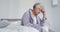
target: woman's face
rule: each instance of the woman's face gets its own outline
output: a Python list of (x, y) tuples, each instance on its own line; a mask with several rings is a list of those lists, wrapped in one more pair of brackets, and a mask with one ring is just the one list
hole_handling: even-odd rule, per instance
[(37, 16), (41, 11), (41, 8), (35, 8), (34, 11)]

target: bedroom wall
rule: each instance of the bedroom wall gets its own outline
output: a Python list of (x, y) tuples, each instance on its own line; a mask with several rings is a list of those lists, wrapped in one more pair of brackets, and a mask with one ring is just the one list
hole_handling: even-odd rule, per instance
[(24, 13), (25, 12), (30, 8), (32, 8), (33, 4), (37, 2), (40, 2), (45, 6), (47, 15), (48, 21), (49, 22), (51, 27), (57, 32), (60, 32), (60, 24), (59, 26), (60, 22), (60, 10), (59, 12), (60, 8), (60, 0), (58, 0), (59, 3), (57, 7), (52, 7), (51, 4), (51, 0), (0, 0), (0, 19), (3, 18), (14, 18), (12, 19), (19, 18), (20, 19)]
[(3, 18), (8, 18), (9, 14), (8, 15), (9, 9), (9, 0), (0, 0), (0, 19)]
[(46, 9), (47, 17), (51, 27), (52, 27), (53, 30), (55, 30), (55, 32), (60, 32), (60, 0), (56, 0), (58, 1), (58, 6), (54, 7), (51, 5), (53, 3), (51, 1), (53, 0), (39, 0), (38, 3), (40, 1), (45, 5)]

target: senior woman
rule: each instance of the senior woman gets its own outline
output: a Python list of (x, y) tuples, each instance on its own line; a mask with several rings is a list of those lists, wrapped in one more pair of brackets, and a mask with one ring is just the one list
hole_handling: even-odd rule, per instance
[[(44, 7), (41, 3), (36, 3), (33, 5), (33, 9), (29, 9), (29, 10), (25, 12), (22, 18), (22, 23), (20, 23), (24, 26), (32, 27), (37, 29), (41, 32), (47, 32), (43, 30), (45, 29), (41, 28), (43, 27), (46, 20), (46, 15)], [(41, 12), (43, 16), (42, 19), (38, 16)]]

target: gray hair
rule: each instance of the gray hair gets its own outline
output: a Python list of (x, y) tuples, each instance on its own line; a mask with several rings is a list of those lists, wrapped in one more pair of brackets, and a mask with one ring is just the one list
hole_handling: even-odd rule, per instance
[(35, 7), (39, 5), (40, 7), (44, 6), (40, 3), (36, 3), (33, 5), (33, 9), (37, 8)]

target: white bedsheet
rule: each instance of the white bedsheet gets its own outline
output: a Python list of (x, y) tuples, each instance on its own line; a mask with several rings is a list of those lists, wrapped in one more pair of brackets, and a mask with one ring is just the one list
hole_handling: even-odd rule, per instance
[(12, 23), (8, 26), (4, 28), (0, 29), (0, 32), (39, 32), (39, 31), (31, 27), (22, 26), (20, 25), (20, 21), (16, 22), (18, 21), (14, 22), (10, 22)]

